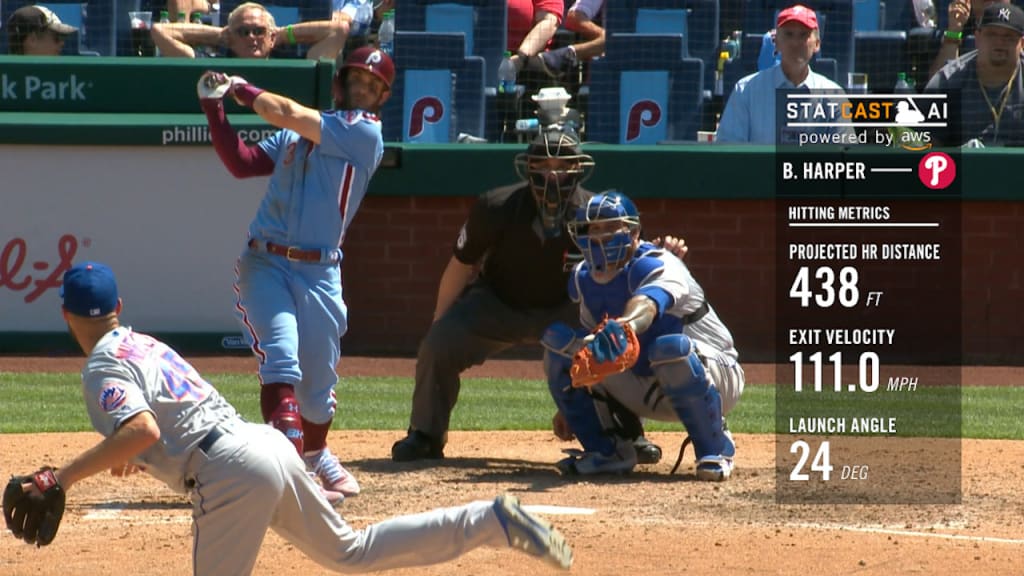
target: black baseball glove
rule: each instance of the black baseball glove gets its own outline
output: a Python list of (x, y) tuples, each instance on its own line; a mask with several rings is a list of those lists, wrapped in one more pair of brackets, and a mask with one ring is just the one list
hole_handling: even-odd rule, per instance
[[(7, 528), (17, 537), (24, 539), (26, 543), (41, 546), (49, 545), (56, 535), (65, 510), (65, 493), (55, 477), (53, 467), (44, 467), (32, 475), (12, 477), (4, 490), (2, 505)], [(32, 490), (24, 491), (22, 485), (26, 483), (32, 483), (38, 491)]]

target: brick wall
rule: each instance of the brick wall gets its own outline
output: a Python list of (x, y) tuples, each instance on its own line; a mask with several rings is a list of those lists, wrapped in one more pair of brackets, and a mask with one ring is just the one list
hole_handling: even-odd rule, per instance
[[(345, 241), (344, 294), (349, 307), (350, 331), (343, 341), (344, 353), (375, 353), (412, 354), (429, 325), (435, 302), (437, 285), (459, 229), (474, 199), (466, 197), (367, 197)], [(769, 200), (703, 200), (639, 199), (637, 204), (643, 214), (645, 238), (667, 234), (682, 235), (692, 249), (686, 262), (708, 293), (712, 303), (734, 334), (742, 358), (747, 361), (769, 361), (773, 353), (774, 245), (774, 203)], [(1024, 288), (1022, 277), (1024, 246), (1024, 203), (998, 202), (965, 202), (963, 206), (963, 320), (966, 363), (1001, 363), (1024, 364)], [(928, 319), (941, 331), (942, 318)]]

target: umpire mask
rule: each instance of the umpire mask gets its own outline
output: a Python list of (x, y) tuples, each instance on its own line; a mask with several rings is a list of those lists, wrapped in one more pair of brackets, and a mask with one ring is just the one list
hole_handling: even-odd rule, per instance
[(594, 159), (581, 151), (578, 137), (572, 129), (563, 125), (553, 125), (542, 130), (531, 142), (527, 152), (518, 154), (515, 160), (517, 174), (528, 182), (536, 203), (541, 225), (547, 238), (560, 237), (565, 225), (567, 207), (577, 187), (591, 175), (594, 165)]

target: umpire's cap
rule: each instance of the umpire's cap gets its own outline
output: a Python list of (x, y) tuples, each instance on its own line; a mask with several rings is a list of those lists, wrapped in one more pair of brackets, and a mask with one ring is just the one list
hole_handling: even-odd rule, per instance
[(390, 91), (395, 75), (395, 68), (391, 57), (386, 53), (371, 45), (367, 45), (354, 50), (346, 59), (344, 65), (339, 69), (338, 74), (339, 79), (343, 79), (345, 70), (352, 68), (359, 68), (370, 72), (383, 81)]

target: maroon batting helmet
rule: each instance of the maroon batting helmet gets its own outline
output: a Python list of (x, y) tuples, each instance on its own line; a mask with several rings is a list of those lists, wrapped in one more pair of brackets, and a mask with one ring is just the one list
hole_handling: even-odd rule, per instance
[(395, 68), (391, 57), (386, 53), (371, 45), (367, 45), (354, 50), (346, 59), (344, 63), (334, 76), (335, 92), (335, 106), (339, 109), (344, 108), (343, 104), (347, 74), (349, 69), (356, 68), (366, 70), (384, 82), (389, 91), (395, 78)]

